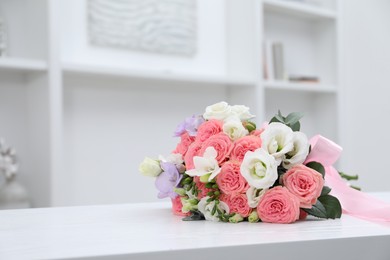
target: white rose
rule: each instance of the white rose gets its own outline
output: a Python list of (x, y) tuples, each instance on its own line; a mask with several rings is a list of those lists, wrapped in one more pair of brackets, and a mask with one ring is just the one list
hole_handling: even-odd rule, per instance
[(300, 132), (293, 132), (293, 149), (289, 152), (286, 155), (286, 159), (284, 159), (282, 164), (284, 168), (288, 169), (294, 166), (294, 165), (301, 164), (305, 161), (307, 156), (309, 152), (309, 142), (307, 137), (304, 133)]
[(203, 157), (198, 156), (194, 156), (193, 160), (194, 162), (194, 169), (186, 171), (186, 174), (193, 177), (194, 176), (201, 176), (208, 175), (208, 181), (210, 181), (220, 173), (221, 169), (219, 166), (218, 162), (215, 158), (217, 157), (217, 151), (213, 148), (215, 147), (208, 147), (205, 151)]
[(249, 112), (249, 107), (242, 105), (235, 105), (231, 107), (232, 113), (240, 118), (241, 121), (249, 120), (250, 119), (256, 117)]
[(262, 148), (272, 155), (276, 160), (278, 165), (280, 165), (281, 161), (285, 158), (285, 154), (289, 152), (293, 149), (293, 132), (291, 128), (282, 123), (276, 122), (272, 122), (268, 126), (261, 135), (262, 143)]
[(236, 140), (240, 138), (249, 134), (248, 130), (244, 127), (241, 121), (238, 117), (234, 116), (231, 116), (226, 119), (223, 125), (223, 132), (229, 136), (231, 140), (235, 141)]
[(162, 170), (158, 161), (147, 157), (144, 159), (139, 166), (139, 170), (141, 174), (145, 176), (156, 177), (162, 172)]
[(254, 151), (255, 152), (248, 151), (245, 155), (242, 163), (240, 169), (242, 175), (247, 181), (250, 185), (258, 189), (266, 189), (273, 185), (278, 178), (277, 167), (277, 163), (274, 157), (267, 153), (264, 149), (261, 148)]
[(214, 104), (207, 107), (205, 113), (203, 114), (203, 118), (207, 120), (213, 119), (222, 120), (223, 120), (231, 115), (231, 106), (227, 104), (229, 103), (224, 102), (221, 102)]
[[(215, 221), (217, 222), (220, 221), (218, 217), (218, 212), (216, 211), (214, 212), (216, 213), (212, 214), (213, 209), (215, 205), (215, 201), (207, 202), (207, 200), (211, 197), (207, 196), (206, 196), (199, 201), (198, 205), (198, 209), (204, 216), (206, 220)], [(223, 213), (229, 214), (230, 210), (227, 204), (222, 201), (219, 201), (217, 208)]]
[(250, 187), (246, 192), (246, 194), (248, 201), (248, 205), (252, 208), (256, 208), (260, 200), (260, 199), (264, 194), (266, 190), (267, 189), (256, 189), (255, 187), (251, 186)]

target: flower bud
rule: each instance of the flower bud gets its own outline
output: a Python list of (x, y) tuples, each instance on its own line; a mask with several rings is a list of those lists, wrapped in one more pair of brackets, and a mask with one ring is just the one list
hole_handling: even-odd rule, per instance
[(185, 189), (181, 188), (174, 188), (174, 192), (180, 195), (181, 196), (185, 196), (186, 194), (186, 193)]
[(201, 178), (199, 178), (202, 183), (207, 183), (209, 180), (209, 178), (211, 174), (206, 174), (202, 176), (199, 177)]
[(198, 205), (198, 200), (183, 198), (181, 198), (182, 206), (183, 204), (182, 211), (183, 213), (187, 213), (191, 211), (196, 210), (198, 208), (197, 203)]
[(162, 169), (161, 169), (159, 161), (151, 159), (152, 158), (146, 157), (145, 158), (141, 163), (139, 166), (139, 172), (143, 175), (145, 176), (156, 177), (161, 173), (162, 173)]
[(242, 216), (241, 215), (236, 213), (236, 214), (229, 218), (229, 222), (234, 223), (238, 223), (243, 221), (244, 220)]
[(255, 223), (259, 221), (259, 219), (258, 214), (256, 210), (255, 210), (253, 211), (252, 211), (250, 215), (248, 217), (248, 221), (251, 223)]
[(255, 130), (256, 130), (256, 124), (254, 122), (248, 121), (244, 123), (244, 127), (247, 129), (249, 133)]

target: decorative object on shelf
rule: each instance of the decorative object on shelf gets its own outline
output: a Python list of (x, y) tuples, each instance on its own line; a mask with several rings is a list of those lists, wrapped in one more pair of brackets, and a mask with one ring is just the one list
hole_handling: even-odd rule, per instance
[(0, 139), (0, 174), (3, 176), (4, 180), (3, 184), (0, 187), (0, 209), (8, 209), (29, 208), (30, 206), (28, 195), (24, 187), (16, 181), (16, 177), (18, 168), (16, 157), (16, 153), (14, 149), (9, 147), (6, 147), (3, 139)]
[(4, 19), (0, 14), (0, 57), (8, 55), (7, 54), (7, 33), (6, 24)]
[(240, 105), (231, 106), (224, 101), (207, 107), (203, 116), (191, 116), (178, 126), (174, 135), (182, 138), (174, 151), (167, 157), (160, 156), (159, 161), (147, 158), (142, 162), (139, 169), (142, 174), (156, 177), (155, 185), (159, 191), (158, 198), (168, 197), (172, 199), (174, 214), (188, 216), (183, 220), (197, 220), (202, 219), (235, 223), (245, 220), (252, 222), (291, 223), (303, 218), (308, 214), (321, 218), (341, 218), (341, 207), (337, 198), (328, 193), (332, 190), (324, 184), (325, 166), (331, 166), (333, 161), (324, 166), (321, 161), (312, 159), (316, 146), (311, 147), (306, 135), (300, 131), (301, 113), (292, 113), (285, 117), (279, 113), (268, 123), (264, 123), (260, 129), (250, 120), (254, 117), (250, 112), (248, 107)]
[(90, 42), (94, 45), (106, 47), (123, 48), (142, 51), (190, 56), (196, 53), (196, 0), (131, 0), (127, 1), (115, 0), (88, 0), (88, 31)]
[(297, 75), (290, 75), (288, 79), (292, 82), (296, 82), (305, 83), (303, 82), (310, 83), (319, 83), (319, 78), (317, 76), (313, 76)]
[(288, 75), (285, 68), (284, 53), (284, 43), (277, 41), (266, 40), (264, 43), (263, 52), (264, 57), (263, 62), (264, 79), (271, 81), (287, 81), (305, 83), (319, 83), (320, 81), (319, 77), (315, 75), (304, 75), (306, 74), (298, 75)]

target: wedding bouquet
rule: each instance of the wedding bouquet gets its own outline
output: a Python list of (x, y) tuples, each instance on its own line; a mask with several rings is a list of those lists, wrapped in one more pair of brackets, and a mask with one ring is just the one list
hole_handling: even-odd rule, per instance
[(304, 132), (300, 132), (300, 121), (302, 114), (294, 112), (284, 117), (280, 112), (267, 123), (258, 128), (252, 120), (254, 117), (245, 105), (229, 105), (225, 101), (207, 107), (203, 115), (195, 115), (184, 120), (177, 128), (174, 135), (181, 138), (175, 149), (166, 157), (161, 156), (157, 159), (145, 158), (138, 168), (143, 175), (154, 177), (159, 198), (171, 197), (174, 214), (185, 216), (184, 220), (207, 220), (237, 223), (246, 220), (250, 222), (291, 223), (301, 219), (305, 219), (308, 214), (320, 218), (340, 218), (342, 210), (339, 200), (330, 194), (331, 188), (326, 186), (324, 179), (327, 166), (316, 160), (316, 153), (312, 150), (319, 137), (313, 138), (311, 144)]

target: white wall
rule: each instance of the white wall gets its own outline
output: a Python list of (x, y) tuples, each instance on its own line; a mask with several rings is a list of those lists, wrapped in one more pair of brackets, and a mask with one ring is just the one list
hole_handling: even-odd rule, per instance
[(61, 1), (61, 43), (62, 47), (61, 56), (62, 60), (68, 62), (74, 62), (86, 64), (116, 66), (141, 70), (153, 70), (171, 72), (180, 72), (196, 74), (217, 75), (224, 75), (226, 71), (225, 11), (225, 4), (223, 0), (203, 1), (197, 1), (197, 53), (192, 57), (186, 57), (171, 55), (167, 55), (109, 48), (98, 47), (90, 45), (88, 41), (86, 1), (74, 0), (69, 0), (65, 1)]
[[(176, 126), (186, 117), (203, 112), (205, 106), (226, 99), (226, 89), (221, 86), (200, 85), (162, 82), (154, 80), (138, 82), (124, 78), (112, 78), (65, 75), (63, 84), (64, 88), (64, 173), (66, 177), (58, 193), (64, 194), (57, 205), (81, 205), (90, 204), (152, 201), (157, 200), (157, 192), (154, 186), (154, 179), (142, 176), (138, 171), (138, 166), (145, 156), (156, 158), (159, 154), (168, 155), (175, 147), (179, 139), (172, 137)], [(183, 57), (95, 47), (88, 44), (86, 36), (86, 15), (85, 0), (62, 1), (61, 61), (97, 66), (104, 65), (120, 69), (134, 68), (140, 70), (150, 70), (180, 72), (188, 74), (226, 75), (225, 6), (223, 0), (198, 1), (198, 25), (197, 54), (193, 57)]]
[(344, 170), (350, 173), (361, 175), (359, 183), (366, 191), (379, 190), (390, 190), (390, 170), (388, 166), (389, 158), (390, 136), (390, 34), (390, 1), (386, 0), (367, 1), (363, 0), (345, 0), (344, 50), (345, 54), (345, 98), (344, 102), (345, 108), (345, 135), (343, 143), (344, 148), (342, 165)]

